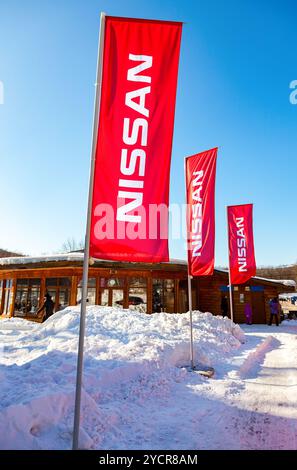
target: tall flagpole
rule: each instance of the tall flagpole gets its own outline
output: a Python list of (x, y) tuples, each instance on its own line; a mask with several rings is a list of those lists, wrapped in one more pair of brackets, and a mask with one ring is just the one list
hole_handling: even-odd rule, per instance
[(185, 188), (186, 203), (187, 207), (186, 214), (187, 238), (187, 248), (188, 270), (188, 301), (189, 305), (190, 325), (190, 355), (191, 367), (193, 371), (194, 369), (194, 360), (193, 339), (193, 326), (192, 303), (192, 287), (191, 282), (192, 276), (190, 275), (189, 252), (189, 238), (188, 215), (188, 210), (187, 189), (187, 185), (186, 162), (186, 157), (184, 160)]
[(190, 354), (191, 364), (191, 368), (194, 369), (194, 361), (193, 342), (193, 328), (192, 309), (192, 294), (191, 281), (192, 277), (189, 273), (188, 275), (188, 295), (189, 303), (190, 323)]
[(233, 302), (232, 291), (231, 276), (230, 261), (229, 246), (230, 234), (229, 230), (228, 211), (228, 205), (227, 207), (227, 235), (228, 241), (227, 239), (228, 251), (228, 262), (229, 270), (228, 268), (229, 284), (229, 294), (230, 312), (231, 320), (233, 323)]
[(103, 50), (105, 26), (105, 13), (101, 13), (97, 65), (97, 73), (95, 87), (95, 100), (94, 105), (93, 128), (91, 154), (91, 163), (89, 184), (88, 207), (85, 240), (83, 270), (81, 307), (78, 351), (76, 384), (75, 403), (74, 416), (73, 439), (72, 449), (77, 451), (79, 444), (80, 413), (81, 403), (82, 373), (83, 369), (83, 355), (85, 331), (86, 304), (87, 296), (88, 277), (89, 255), (90, 236), (91, 216), (94, 178), (95, 160), (98, 130), (102, 82)]
[(230, 272), (230, 264), (229, 266), (229, 298), (230, 308), (231, 320), (233, 323), (233, 303), (232, 292), (232, 288)]

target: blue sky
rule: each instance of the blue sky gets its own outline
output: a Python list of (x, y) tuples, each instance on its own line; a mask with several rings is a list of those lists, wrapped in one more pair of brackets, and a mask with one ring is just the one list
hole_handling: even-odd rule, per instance
[[(257, 265), (293, 263), (297, 260), (296, 240), (297, 226), (296, 194), (297, 168), (297, 106), (289, 103), (290, 82), (297, 79), (297, 4), (294, 0), (272, 1), (201, 1), (152, 0), (148, 1), (120, 0), (107, 1), (35, 0), (0, 0), (0, 79), (4, 87), (4, 103), (0, 105), (1, 216), (0, 247), (29, 254), (48, 253), (58, 250), (68, 237), (83, 238), (85, 226), (98, 32), (100, 11), (113, 15), (184, 21), (181, 50), (171, 174), (171, 203), (184, 203), (183, 157), (219, 145), (216, 192), (216, 265), (227, 265), (226, 204), (254, 203), (254, 230)], [(170, 241), (170, 257), (185, 258), (183, 241)]]

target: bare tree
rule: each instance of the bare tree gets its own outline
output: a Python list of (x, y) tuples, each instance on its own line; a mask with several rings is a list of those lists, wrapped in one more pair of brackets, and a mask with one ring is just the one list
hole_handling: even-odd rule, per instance
[(257, 276), (273, 279), (281, 279), (294, 280), (297, 284), (297, 264), (292, 264), (292, 265), (270, 266), (264, 266), (257, 268)]
[(62, 252), (67, 253), (84, 249), (84, 244), (83, 240), (78, 241), (73, 238), (74, 237), (70, 237), (62, 244), (61, 249)]

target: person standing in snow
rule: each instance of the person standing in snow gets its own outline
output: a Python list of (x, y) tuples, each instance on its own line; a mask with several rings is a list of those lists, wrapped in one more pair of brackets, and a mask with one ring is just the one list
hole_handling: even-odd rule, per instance
[(244, 308), (244, 312), (246, 319), (246, 323), (250, 325), (252, 324), (252, 309), (250, 304), (248, 303), (246, 303)]
[(278, 299), (276, 296), (275, 298), (271, 299), (269, 303), (270, 313), (270, 318), (269, 325), (272, 325), (273, 319), (274, 318), (275, 318), (276, 326), (279, 326), (279, 321), (278, 319), (279, 309), (280, 311)]
[(228, 303), (227, 296), (224, 296), (221, 301), (221, 313), (223, 317), (228, 316)]
[(40, 312), (45, 311), (45, 312), (43, 316), (43, 321), (47, 320), (54, 312), (54, 303), (50, 294), (48, 293), (47, 293), (44, 298), (44, 302), (42, 306), (39, 309), (36, 314), (37, 315), (37, 317)]

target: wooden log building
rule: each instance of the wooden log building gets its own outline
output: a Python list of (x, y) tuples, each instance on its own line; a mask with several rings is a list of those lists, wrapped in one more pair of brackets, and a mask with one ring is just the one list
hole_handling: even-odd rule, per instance
[[(188, 308), (187, 277), (187, 261), (173, 260), (167, 263), (130, 263), (99, 260), (90, 260), (88, 291), (88, 304), (115, 306), (139, 310), (148, 314), (162, 311), (170, 313), (177, 312), (186, 312)], [(36, 315), (38, 308), (42, 305), (45, 293), (49, 293), (55, 304), (55, 311), (61, 310), (67, 306), (78, 304), (81, 298), (81, 292), (83, 253), (76, 252), (62, 255), (41, 256), (37, 258), (27, 257), (9, 257), (0, 259), (0, 314), (2, 318), (14, 316), (40, 322)], [(233, 287), (234, 321), (238, 323), (245, 323), (244, 309), (245, 303), (249, 301), (253, 311), (253, 323), (267, 323), (269, 316), (269, 300), (282, 293), (295, 291), (295, 281), (272, 280), (254, 277), (245, 284)], [(229, 303), (228, 284), (228, 272), (216, 269), (212, 276), (194, 278), (192, 282), (193, 309), (211, 312), (216, 315), (221, 315), (221, 301), (223, 296), (227, 296)]]

